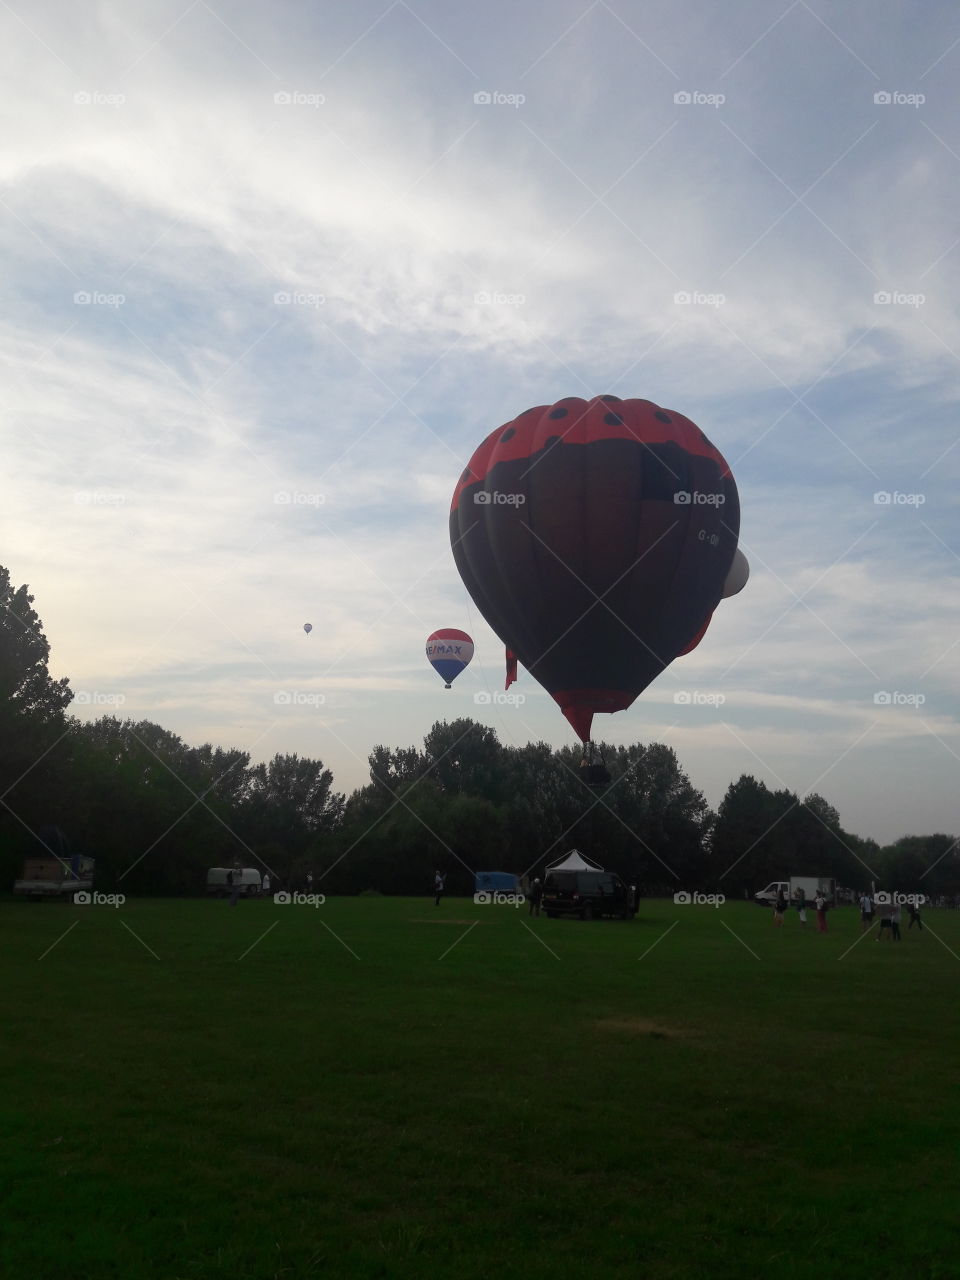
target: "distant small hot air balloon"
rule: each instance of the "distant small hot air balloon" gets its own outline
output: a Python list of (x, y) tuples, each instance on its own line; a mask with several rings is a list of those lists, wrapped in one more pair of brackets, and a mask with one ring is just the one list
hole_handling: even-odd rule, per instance
[(308, 622), (304, 624), (303, 629), (305, 633), (309, 634), (313, 628), (312, 624)]
[(472, 659), (474, 652), (474, 645), (471, 637), (462, 631), (451, 628), (443, 628), (436, 631), (429, 636), (426, 643), (426, 654), (430, 663), (444, 681), (447, 689), (451, 689), (451, 683), (464, 669)]

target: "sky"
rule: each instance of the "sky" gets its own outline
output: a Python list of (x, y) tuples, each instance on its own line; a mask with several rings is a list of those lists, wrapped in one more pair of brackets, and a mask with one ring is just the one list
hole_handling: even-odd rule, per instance
[[(647, 398), (692, 418), (730, 461), (740, 492), (748, 587), (721, 605), (703, 645), (668, 668), (626, 713), (598, 718), (594, 734), (611, 743), (666, 741), (713, 807), (741, 772), (833, 803), (847, 829), (885, 844), (904, 834), (956, 830), (960, 757), (960, 322), (954, 303), (960, 259), (960, 12), (946, 4), (851, 3), (497, 2), (465, 7), (432, 0), (351, 0), (350, 5), (11, 1), (0, 9), (0, 252), (2, 256), (0, 561), (35, 594), (56, 676), (69, 675), (79, 718), (110, 714), (156, 721), (191, 742), (243, 748), (256, 760), (291, 751), (323, 759), (344, 793), (366, 782), (371, 747), (419, 744), (434, 721), (472, 715), (510, 744), (575, 741), (554, 702), (527, 674), (502, 703), (503, 649), (464, 592), (450, 552), (447, 518), (455, 481), (481, 439), (528, 408), (575, 394)], [(425, 636), (441, 625), (469, 631), (478, 656), (448, 693), (424, 659)]]

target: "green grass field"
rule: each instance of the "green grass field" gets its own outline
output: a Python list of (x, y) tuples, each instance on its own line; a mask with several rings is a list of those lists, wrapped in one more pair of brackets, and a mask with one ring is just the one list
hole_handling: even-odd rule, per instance
[(926, 912), (928, 931), (895, 944), (860, 938), (854, 909), (831, 912), (829, 933), (801, 932), (795, 914), (776, 932), (768, 912), (744, 903), (716, 909), (646, 901), (634, 923), (533, 919), (509, 906), (368, 897), (330, 900), (318, 910), (259, 902), (141, 900), (116, 909), (4, 900), (0, 907), (3, 971), (3, 1275), (31, 1280), (357, 1277), (563, 1277), (960, 1276), (957, 1176), (960, 1130), (956, 993), (960, 984), (960, 912)]

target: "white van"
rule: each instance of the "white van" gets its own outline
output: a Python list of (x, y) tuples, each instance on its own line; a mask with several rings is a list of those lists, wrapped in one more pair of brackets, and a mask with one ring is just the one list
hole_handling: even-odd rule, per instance
[(207, 882), (207, 893), (219, 896), (229, 896), (232, 890), (232, 886), (228, 879), (229, 873), (233, 870), (235, 883), (239, 875), (240, 896), (252, 896), (259, 895), (261, 891), (261, 873), (256, 868), (243, 868), (239, 869), (217, 867), (208, 869)]

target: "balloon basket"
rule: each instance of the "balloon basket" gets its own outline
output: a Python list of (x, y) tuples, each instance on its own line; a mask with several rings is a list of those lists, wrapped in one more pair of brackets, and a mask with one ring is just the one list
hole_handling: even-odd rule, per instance
[(581, 780), (584, 784), (593, 788), (603, 787), (611, 783), (611, 775), (606, 768), (602, 752), (598, 746), (588, 739), (584, 744), (584, 754), (580, 764), (580, 772)]

